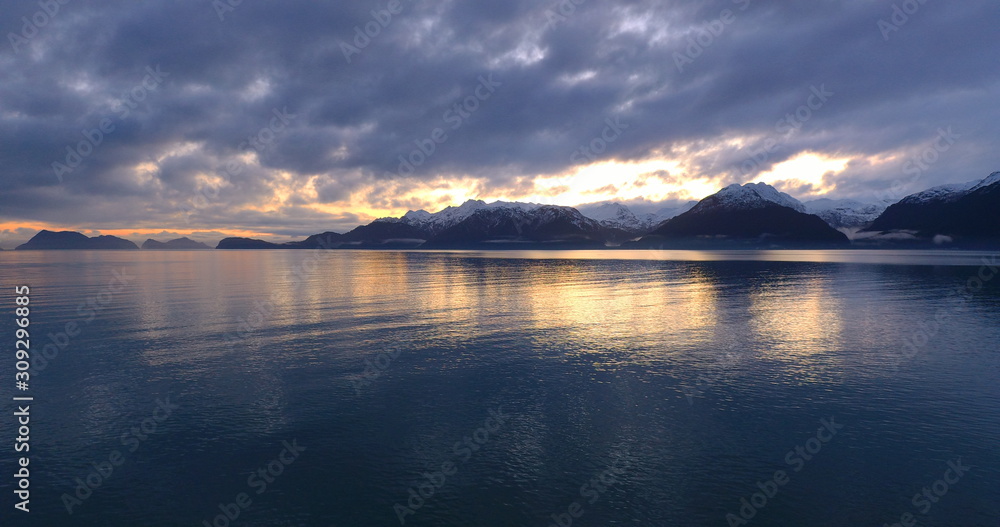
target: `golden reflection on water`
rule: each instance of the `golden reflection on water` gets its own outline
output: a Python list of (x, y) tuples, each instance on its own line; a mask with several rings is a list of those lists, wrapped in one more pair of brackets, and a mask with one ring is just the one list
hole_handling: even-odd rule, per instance
[[(588, 343), (588, 348), (614, 349), (623, 345), (623, 340), (662, 350), (665, 342), (695, 345), (710, 338), (717, 320), (717, 290), (711, 279), (698, 267), (668, 270), (572, 260), (548, 260), (530, 264), (488, 259), (467, 260), (460, 257), (433, 257), (409, 263), (419, 270), (413, 274), (421, 283), (405, 297), (412, 306), (437, 327), (441, 338), (468, 336), (471, 331), (478, 333), (521, 331), (563, 347), (568, 342)], [(376, 276), (357, 276), (353, 279), (385, 280)]]
[[(60, 310), (49, 315), (52, 320), (77, 320), (76, 306), (104, 289), (114, 270), (124, 269), (136, 277), (85, 330), (88, 338), (113, 321), (123, 329), (114, 334), (135, 343), (126, 356), (145, 365), (189, 368), (198, 375), (224, 360), (232, 378), (255, 388), (246, 390), (272, 401), (281, 391), (261, 379), (272, 379), (267, 355), (293, 353), (300, 364), (322, 363), (336, 356), (358, 361), (365, 350), (399, 343), (415, 349), (446, 346), (467, 349), (453, 356), (462, 361), (487, 352), (503, 359), (534, 352), (541, 358), (562, 356), (590, 362), (598, 370), (626, 363), (645, 365), (669, 363), (657, 371), (710, 371), (739, 353), (735, 369), (776, 368), (805, 382), (816, 382), (861, 361), (871, 367), (855, 372), (884, 374), (887, 362), (923, 319), (908, 316), (910, 303), (926, 306), (919, 314), (934, 313), (934, 299), (946, 293), (926, 295), (923, 275), (896, 265), (747, 262), (720, 259), (718, 254), (686, 252), (683, 261), (657, 261), (658, 251), (474, 252), (292, 251), (113, 252), (102, 253), (13, 253), (5, 256), (32, 285), (34, 300)], [(786, 252), (778, 258), (819, 262), (843, 258), (843, 252)], [(233, 350), (224, 339), (237, 332), (241, 322), (259, 319), (244, 345)], [(969, 254), (941, 256), (928, 251), (911, 257), (919, 262), (981, 257)], [(103, 350), (103, 344), (75, 338), (74, 349), (81, 355)], [(261, 302), (270, 307), (264, 317), (254, 315)], [(865, 252), (860, 261), (883, 257), (877, 252)], [(421, 340), (417, 343), (393, 342), (409, 335)]]
[(831, 291), (829, 280), (817, 277), (804, 277), (791, 281), (780, 281), (750, 293), (750, 310), (754, 338), (767, 344), (765, 352), (772, 359), (790, 361), (836, 350), (844, 330), (842, 316), (845, 308), (839, 298)]
[[(318, 338), (345, 331), (388, 330), (406, 325), (417, 327), (427, 339), (455, 341), (521, 332), (570, 354), (614, 354), (607, 360), (655, 360), (689, 351), (733, 347), (722, 342), (738, 334), (765, 344), (767, 357), (788, 362), (835, 350), (836, 343), (842, 341), (846, 305), (832, 290), (832, 276), (791, 270), (757, 277), (753, 284), (713, 267), (716, 263), (592, 260), (589, 251), (567, 251), (554, 258), (552, 252), (468, 253), (435, 253), (376, 251), (222, 251), (216, 252), (139, 253), (120, 260), (139, 277), (125, 294), (135, 295), (134, 315), (148, 340), (166, 338), (177, 333), (167, 330), (183, 309), (198, 324), (216, 325), (221, 333), (235, 333), (240, 320), (250, 319), (261, 304), (271, 309), (253, 332), (256, 337), (269, 332), (271, 342), (287, 342), (303, 338)], [(159, 347), (141, 351), (148, 364), (162, 364), (187, 360), (182, 347)], [(339, 323), (348, 316), (352, 327)]]

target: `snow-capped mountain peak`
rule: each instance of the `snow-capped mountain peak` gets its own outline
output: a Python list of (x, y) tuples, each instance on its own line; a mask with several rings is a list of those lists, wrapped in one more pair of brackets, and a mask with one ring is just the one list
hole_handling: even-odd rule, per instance
[(423, 210), (409, 211), (400, 218), (383, 218), (376, 221), (399, 222), (423, 229), (434, 235), (465, 220), (480, 210), (509, 209), (520, 211), (529, 211), (537, 209), (543, 205), (532, 203), (497, 201), (489, 204), (482, 200), (469, 200), (458, 206), (449, 206), (440, 211), (433, 213)]
[(432, 216), (432, 214), (424, 210), (420, 210), (416, 211), (410, 210), (399, 219), (406, 220), (410, 222), (417, 222), (428, 221)]
[(805, 206), (799, 201), (787, 194), (779, 191), (773, 187), (764, 183), (749, 183), (743, 185), (735, 184), (728, 186), (698, 204), (702, 207), (723, 207), (729, 209), (750, 209), (759, 208), (775, 204), (793, 209), (799, 212), (806, 212)]

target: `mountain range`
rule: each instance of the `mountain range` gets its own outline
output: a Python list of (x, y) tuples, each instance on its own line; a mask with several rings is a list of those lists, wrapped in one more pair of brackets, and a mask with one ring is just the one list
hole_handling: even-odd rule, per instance
[[(709, 246), (758, 247), (844, 247), (853, 245), (863, 247), (898, 244), (974, 246), (1000, 244), (1000, 171), (982, 180), (933, 188), (906, 197), (896, 203), (821, 199), (803, 203), (765, 183), (731, 185), (704, 199), (638, 214), (620, 202), (605, 202), (572, 207), (516, 202), (473, 200), (432, 213), (422, 210), (410, 211), (398, 218), (382, 218), (344, 233), (326, 232), (298, 241), (279, 243), (247, 238), (224, 238), (215, 249), (416, 248), (598, 248), (621, 246), (635, 248)], [(44, 230), (16, 250), (79, 249), (138, 249), (133, 242), (112, 236), (92, 237), (70, 231), (56, 232)], [(170, 249), (185, 250), (210, 248), (204, 244), (185, 238), (163, 242), (146, 240), (143, 250)]]
[(941, 186), (908, 196), (887, 208), (865, 231), (882, 235), (904, 233), (919, 239), (931, 238), (938, 243), (962, 242), (975, 243), (996, 239), (1000, 233), (1000, 172), (995, 172), (985, 179), (958, 185)]

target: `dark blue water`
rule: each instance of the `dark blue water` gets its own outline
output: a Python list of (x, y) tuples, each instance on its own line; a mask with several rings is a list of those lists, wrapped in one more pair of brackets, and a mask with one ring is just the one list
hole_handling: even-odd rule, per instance
[[(956, 253), (802, 252), (768, 253), (453, 253), (260, 251), (210, 252), (37, 252), (0, 254), (3, 358), (0, 362), (3, 440), (0, 444), (0, 525), (74, 526), (392, 526), (463, 526), (640, 525), (879, 526), (911, 519), (926, 526), (996, 526), (1000, 520), (1000, 282), (976, 255)], [(30, 514), (14, 510), (14, 388), (14, 285), (31, 285), (31, 339), (36, 361), (31, 380)], [(64, 335), (67, 323), (77, 323), (77, 335)]]

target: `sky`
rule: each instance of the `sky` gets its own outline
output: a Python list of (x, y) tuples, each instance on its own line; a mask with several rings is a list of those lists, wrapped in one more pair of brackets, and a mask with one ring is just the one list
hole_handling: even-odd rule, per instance
[(0, 247), (11, 248), (43, 228), (164, 239), (181, 235), (213, 240), (233, 234), (285, 241), (324, 231), (344, 232), (362, 223), (419, 209), (433, 211), (471, 199), (525, 201), (572, 206), (608, 200), (650, 206), (702, 198), (731, 183), (766, 182), (798, 198), (895, 199), (937, 185), (980, 179), (1000, 169), (996, 145), (1000, 144), (1000, 10), (994, 1), (749, 0), (667, 1), (291, 0), (1, 1), (0, 52)]

